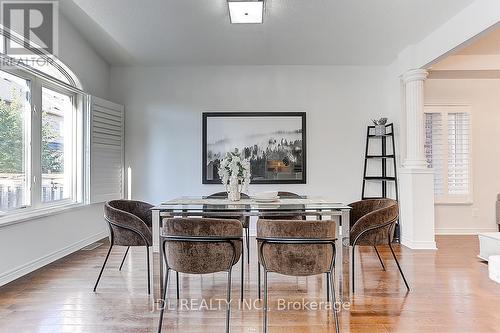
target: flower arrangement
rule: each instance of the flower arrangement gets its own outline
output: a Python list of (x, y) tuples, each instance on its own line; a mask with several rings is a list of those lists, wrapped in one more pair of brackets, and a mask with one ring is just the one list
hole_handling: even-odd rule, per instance
[(242, 157), (237, 148), (235, 151), (227, 153), (224, 159), (220, 163), (218, 174), (226, 188), (229, 200), (235, 201), (239, 200), (241, 192), (246, 192), (250, 183), (251, 174), (250, 173), (250, 160), (242, 158)]

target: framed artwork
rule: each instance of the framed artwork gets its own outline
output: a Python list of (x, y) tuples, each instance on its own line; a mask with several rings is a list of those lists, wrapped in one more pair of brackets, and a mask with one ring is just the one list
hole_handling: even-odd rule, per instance
[(203, 184), (221, 184), (218, 174), (218, 169), (220, 162), (228, 152), (237, 150), (246, 158), (250, 159), (251, 173), (251, 184), (306, 184), (306, 112), (204, 112), (202, 118), (203, 125), (202, 142), (203, 163), (202, 178)]

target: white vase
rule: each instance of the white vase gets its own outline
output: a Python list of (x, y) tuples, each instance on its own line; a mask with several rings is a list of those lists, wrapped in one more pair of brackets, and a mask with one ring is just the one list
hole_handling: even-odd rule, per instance
[(241, 199), (240, 186), (238, 180), (230, 180), (229, 185), (228, 195), (228, 199), (231, 201), (238, 201)]

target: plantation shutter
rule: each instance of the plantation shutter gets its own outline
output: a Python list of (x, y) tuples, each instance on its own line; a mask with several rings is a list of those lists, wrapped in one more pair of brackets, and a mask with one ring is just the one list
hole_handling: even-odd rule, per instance
[(445, 159), (445, 148), (443, 144), (444, 135), (443, 134), (443, 128), (442, 113), (425, 113), (425, 150), (426, 158), (429, 167), (434, 169), (434, 192), (436, 196), (442, 196), (444, 193), (444, 168), (443, 164)]
[(450, 202), (455, 202), (470, 201), (471, 197), (471, 180), (470, 141), (470, 114), (467, 107), (461, 106), (432, 106), (425, 108), (425, 154), (429, 167), (433, 168), (435, 173), (434, 178), (434, 190), (437, 201)]
[(90, 201), (93, 203), (102, 202), (114, 199), (120, 199), (124, 197), (124, 106), (110, 102), (100, 98), (92, 97), (91, 102), (90, 133)]
[(467, 195), (469, 192), (470, 175), (469, 174), (470, 167), (469, 140), (469, 113), (449, 113), (448, 116), (448, 193), (451, 195)]

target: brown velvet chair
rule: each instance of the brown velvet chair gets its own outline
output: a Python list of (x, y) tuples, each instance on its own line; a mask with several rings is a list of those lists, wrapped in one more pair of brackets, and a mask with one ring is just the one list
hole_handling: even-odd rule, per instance
[[(267, 282), (267, 277), (270, 272), (291, 276), (311, 276), (325, 273), (327, 277), (327, 299), (331, 293), (335, 305), (334, 271), (335, 259), (336, 222), (329, 220), (277, 220), (259, 219), (257, 223), (257, 241), (259, 253), (259, 264), (264, 268), (264, 315), (263, 319), (264, 333), (267, 332), (268, 293)], [(332, 306), (336, 327), (336, 332), (339, 332), (338, 316), (334, 306)]]
[(123, 200), (115, 200), (104, 203), (104, 216), (110, 231), (109, 240), (110, 238), (110, 246), (96, 282), (93, 291), (95, 292), (110, 254), (114, 245), (123, 246), (128, 246), (119, 269), (121, 270), (126, 257), (131, 246), (146, 246), (148, 281), (148, 294), (150, 294), (150, 274), (149, 247), (152, 246), (152, 234), (151, 230), (152, 224), (152, 215), (150, 209), (154, 206), (141, 201)]
[(355, 264), (355, 246), (373, 246), (384, 271), (385, 267), (376, 246), (384, 245), (388, 245), (395, 260), (400, 273), (408, 291), (410, 290), (409, 286), (394, 252), (392, 246), (395, 225), (399, 217), (399, 207), (398, 202), (392, 199), (369, 199), (352, 203), (349, 205), (352, 209), (350, 215), (350, 237), (352, 248), (352, 288), (354, 293), (354, 286), (355, 276), (354, 272)]
[[(260, 218), (263, 219), (269, 219), (290, 220), (305, 220), (305, 215), (280, 215), (282, 214), (276, 215), (271, 214), (265, 215), (267, 214), (263, 213)], [(292, 199), (299, 199), (303, 197), (293, 192), (278, 191), (278, 196), (279, 198)]]
[[(164, 224), (161, 233), (162, 242), (161, 250), (166, 266), (163, 289), (163, 304), (165, 305), (168, 286), (169, 270), (190, 274), (206, 274), (220, 272), (228, 272), (227, 293), (226, 332), (229, 332), (229, 327), (231, 296), (231, 275), (233, 266), (239, 261), (242, 255), (243, 239), (242, 223), (236, 219), (190, 218), (169, 218), (164, 220)], [(243, 300), (243, 271), (244, 267), (243, 258), (241, 258), (241, 296)], [(164, 310), (165, 306), (161, 307), (158, 332), (161, 333)]]
[[(245, 234), (246, 250), (247, 260), (248, 264), (250, 262), (249, 235), (249, 227), (250, 217), (237, 214), (233, 216), (227, 216), (229, 215), (221, 216), (215, 216), (211, 215), (206, 217), (214, 218), (227, 219), (239, 219), (242, 224)], [(207, 198), (214, 199), (228, 199), (228, 192), (218, 192), (207, 196)], [(244, 193), (241, 193), (241, 199), (249, 199), (248, 195)]]

